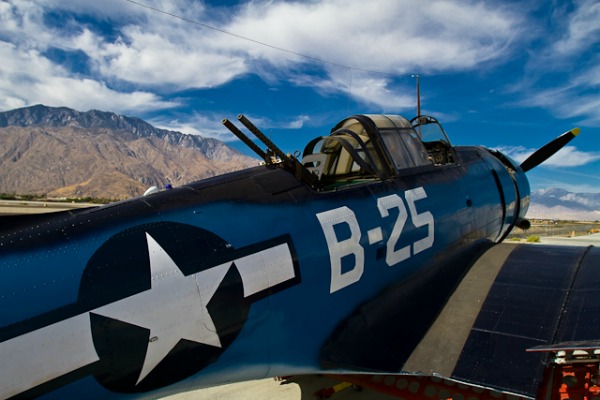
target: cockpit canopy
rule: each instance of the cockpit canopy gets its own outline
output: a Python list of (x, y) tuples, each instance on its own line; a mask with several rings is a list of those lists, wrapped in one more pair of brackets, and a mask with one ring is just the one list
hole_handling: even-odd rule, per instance
[(318, 178), (325, 187), (358, 183), (368, 180), (383, 179), (404, 173), (415, 168), (454, 163), (453, 151), (447, 136), (435, 118), (421, 116), (410, 121), (398, 115), (356, 115), (342, 121), (333, 128), (329, 136), (315, 138), (306, 146), (301, 163)]

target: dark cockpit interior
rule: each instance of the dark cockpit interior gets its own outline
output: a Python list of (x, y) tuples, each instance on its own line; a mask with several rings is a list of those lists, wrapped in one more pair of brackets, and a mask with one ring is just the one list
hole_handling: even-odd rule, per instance
[(376, 179), (384, 179), (408, 173), (416, 168), (446, 165), (455, 162), (453, 149), (443, 129), (434, 118), (422, 116), (410, 121), (398, 115), (356, 115), (342, 121), (333, 128), (329, 136), (319, 137), (309, 142), (304, 151), (301, 164), (318, 178), (325, 190)]

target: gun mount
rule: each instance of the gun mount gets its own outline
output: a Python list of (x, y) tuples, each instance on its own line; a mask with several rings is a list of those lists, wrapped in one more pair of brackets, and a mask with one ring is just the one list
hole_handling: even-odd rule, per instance
[(256, 153), (264, 161), (266, 165), (282, 164), (286, 168), (293, 172), (296, 178), (306, 183), (314, 189), (320, 188), (318, 177), (300, 162), (297, 158), (290, 154), (286, 154), (280, 149), (249, 120), (242, 113), (236, 118), (267, 147), (264, 151), (230, 121), (226, 118), (222, 119), (222, 124), (226, 127)]

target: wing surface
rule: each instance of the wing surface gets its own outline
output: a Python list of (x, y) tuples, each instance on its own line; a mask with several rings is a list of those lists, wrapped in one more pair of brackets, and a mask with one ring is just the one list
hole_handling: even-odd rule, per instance
[[(526, 352), (530, 348), (557, 345), (567, 342), (591, 342), (600, 340), (600, 248), (594, 247), (500, 244), (486, 251), (473, 265), (436, 313), (427, 329), (415, 328), (423, 333), (417, 344), (410, 343), (389, 345), (376, 344), (366, 347), (371, 353), (368, 357), (361, 353), (360, 346), (351, 350), (344, 348), (336, 351), (349, 351), (351, 355), (345, 364), (374, 371), (390, 371), (390, 349), (399, 349), (396, 353), (397, 372), (437, 375), (476, 385), (514, 393), (534, 398), (544, 375), (549, 352)], [(403, 331), (413, 329), (412, 321), (399, 315), (379, 316), (388, 319), (387, 324), (381, 321), (376, 324), (380, 329), (388, 329), (387, 337), (403, 338)], [(381, 369), (377, 364), (378, 356), (372, 351), (383, 351)], [(333, 337), (329, 348), (335, 348), (340, 342)], [(411, 305), (416, 310), (421, 309), (423, 305), (418, 302)], [(331, 355), (330, 351), (323, 354), (325, 358)], [(369, 365), (364, 365), (364, 359), (370, 360)], [(371, 308), (376, 308), (377, 298)], [(432, 312), (423, 308), (425, 314)]]

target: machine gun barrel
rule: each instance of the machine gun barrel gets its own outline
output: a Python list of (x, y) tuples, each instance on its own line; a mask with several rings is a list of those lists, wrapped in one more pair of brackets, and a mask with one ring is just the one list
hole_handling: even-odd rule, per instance
[(249, 120), (245, 116), (241, 114), (238, 116), (238, 120), (260, 140), (266, 145), (268, 149), (272, 150), (281, 160), (290, 166), (294, 167), (292, 159), (285, 154)]
[(238, 120), (260, 140), (266, 145), (268, 149), (274, 153), (284, 163), (293, 170), (297, 178), (303, 180), (313, 187), (317, 187), (318, 183), (316, 177), (301, 164), (295, 157), (287, 155), (280, 149), (254, 125), (243, 114), (238, 115)]
[(222, 119), (222, 124), (226, 127), (256, 153), (260, 157), (266, 162), (270, 162), (268, 161), (266, 153), (261, 149), (249, 138), (234, 125), (226, 118)]

